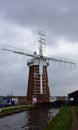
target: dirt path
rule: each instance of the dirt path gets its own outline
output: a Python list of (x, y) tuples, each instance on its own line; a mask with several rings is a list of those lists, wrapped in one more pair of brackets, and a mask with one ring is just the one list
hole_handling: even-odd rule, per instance
[(78, 123), (75, 111), (75, 107), (71, 107), (72, 117), (72, 121), (73, 119), (72, 124), (72, 129), (70, 130), (78, 130)]

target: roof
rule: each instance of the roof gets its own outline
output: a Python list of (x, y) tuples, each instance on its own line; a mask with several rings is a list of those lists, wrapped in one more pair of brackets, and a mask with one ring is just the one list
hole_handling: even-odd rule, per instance
[(73, 92), (68, 94), (69, 97), (78, 97), (78, 90), (77, 90)]

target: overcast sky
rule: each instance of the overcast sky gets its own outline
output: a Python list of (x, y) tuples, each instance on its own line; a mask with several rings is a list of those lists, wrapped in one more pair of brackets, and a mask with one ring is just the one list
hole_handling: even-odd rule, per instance
[(46, 43), (48, 55), (53, 55), (70, 59), (74, 60), (76, 63), (76, 68), (72, 69), (63, 66), (56, 66), (51, 63), (50, 64), (48, 68), (49, 87), (51, 96), (60, 95), (66, 95), (71, 92), (77, 90), (78, 90), (78, 37), (78, 0), (0, 0), (0, 95), (6, 95), (10, 94), (17, 95), (26, 95), (27, 86), (28, 80), (28, 73), (29, 69), (27, 65), (27, 61), (28, 57), (7, 52), (7, 53), (2, 51), (2, 48), (5, 47), (10, 46), (23, 49), (30, 53), (31, 52), (37, 51), (38, 52), (39, 43), (38, 42), (38, 33), (41, 29), (46, 35)]

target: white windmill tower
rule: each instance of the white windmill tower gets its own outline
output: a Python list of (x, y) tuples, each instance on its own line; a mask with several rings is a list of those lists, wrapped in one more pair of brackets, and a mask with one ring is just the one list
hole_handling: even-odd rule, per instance
[(39, 34), (40, 36), (39, 41), (40, 45), (39, 50), (39, 54), (36, 53), (38, 52), (34, 52), (34, 54), (31, 54), (25, 51), (17, 49), (13, 49), (5, 48), (2, 50), (8, 51), (19, 54), (31, 57), (33, 58), (27, 60), (27, 64), (29, 67), (29, 76), (28, 80), (27, 95), (27, 102), (28, 104), (32, 104), (34, 102), (49, 102), (50, 96), (49, 88), (48, 84), (48, 80), (47, 67), (49, 64), (49, 60), (50, 60), (57, 63), (62, 63), (71, 65), (75, 65), (75, 63), (71, 61), (66, 60), (63, 58), (54, 57), (50, 57), (44, 56), (43, 52), (43, 48), (45, 44), (45, 36), (44, 34), (40, 32)]

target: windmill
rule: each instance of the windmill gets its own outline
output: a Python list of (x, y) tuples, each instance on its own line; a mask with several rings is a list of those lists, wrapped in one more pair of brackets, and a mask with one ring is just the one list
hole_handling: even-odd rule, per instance
[(12, 48), (12, 49), (7, 48), (3, 48), (4, 51), (8, 51), (18, 54), (27, 56), (32, 58), (27, 60), (27, 64), (29, 67), (29, 76), (28, 80), (27, 95), (27, 103), (30, 104), (37, 102), (49, 102), (50, 96), (49, 88), (48, 84), (48, 80), (47, 67), (49, 65), (49, 61), (52, 61), (59, 64), (63, 64), (62, 63), (70, 65), (75, 65), (75, 63), (69, 60), (65, 60), (64, 58), (55, 57), (51, 56), (44, 56), (43, 51), (44, 53), (45, 43), (45, 36), (41, 31), (39, 34), (40, 37), (39, 40), (40, 45), (39, 43), (39, 54), (37, 54), (37, 52), (32, 53), (34, 54), (30, 53), (26, 52), (27, 51)]

